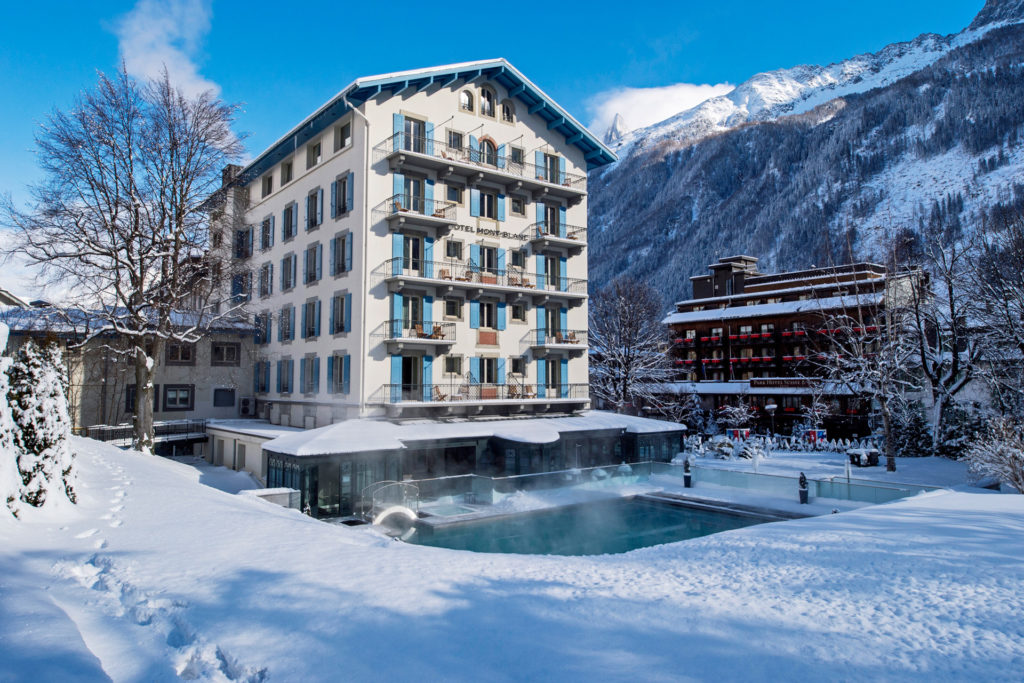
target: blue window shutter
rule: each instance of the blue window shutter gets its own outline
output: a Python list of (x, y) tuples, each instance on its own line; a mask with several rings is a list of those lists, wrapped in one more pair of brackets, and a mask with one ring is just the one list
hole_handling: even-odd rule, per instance
[(567, 212), (566, 207), (563, 205), (559, 207), (559, 237), (565, 238), (567, 233), (566, 224), (566, 216)]
[(308, 194), (303, 202), (304, 210), (304, 228), (307, 232), (310, 227), (309, 202)]
[(560, 362), (560, 372), (561, 376), (560, 380), (561, 390), (561, 398), (568, 398), (568, 358), (562, 358)]
[(337, 330), (335, 317), (335, 313), (337, 306), (338, 296), (333, 296), (330, 301), (329, 324), (329, 333), (334, 334)]
[(393, 116), (393, 131), (394, 135), (393, 140), (393, 151), (396, 151), (405, 147), (403, 143), (404, 131), (404, 115), (396, 113)]
[(315, 330), (315, 334), (318, 338), (321, 333), (321, 323), (322, 313), (321, 300), (318, 298), (315, 305), (315, 317), (314, 324)]
[(275, 224), (275, 216), (271, 215), (269, 219), (270, 220), (269, 241), (269, 246), (273, 246), (275, 237), (275, 233), (276, 229)]
[(337, 181), (333, 181), (331, 184), (331, 191), (330, 214), (331, 218), (337, 218)]
[(401, 397), (402, 367), (402, 356), (398, 355), (391, 355), (391, 402), (397, 402)]
[(282, 393), (282, 380), (283, 362), (279, 360), (276, 362), (277, 368), (276, 367), (277, 376), (276, 389), (277, 393)]
[[(404, 175), (399, 173), (393, 173), (393, 193), (396, 197), (395, 200), (400, 208), (408, 208), (404, 196), (404, 191), (405, 187), (404, 180)], [(389, 212), (393, 212), (396, 207), (388, 207)]]
[(469, 266), (471, 270), (475, 271), (480, 267), (481, 259), (480, 245), (476, 244), (470, 244), (470, 259)]
[(507, 147), (505, 144), (500, 144), (497, 149), (497, 165), (499, 169), (504, 169), (506, 165), (506, 161)]
[(404, 236), (400, 233), (392, 233), (392, 275), (400, 275), (402, 271), (403, 265)]
[(565, 177), (566, 173), (566, 161), (565, 157), (559, 157), (558, 161), (559, 174), (558, 183), (563, 185), (566, 181)]
[(496, 364), (496, 378), (497, 384), (502, 385), (506, 384), (506, 359), (503, 357), (498, 357)]
[(323, 208), (324, 192), (322, 188), (318, 189), (317, 196), (317, 225), (322, 225), (323, 221)]
[(298, 203), (292, 205), (291, 209), (293, 214), (292, 219), (292, 235), (296, 234), (298, 227)]
[(504, 273), (506, 269), (506, 250), (501, 248), (496, 250), (496, 256), (497, 268), (500, 273)]
[(344, 299), (344, 332), (351, 332), (352, 299), (352, 293), (346, 293)]
[(470, 191), (470, 210), (471, 216), (477, 217), (480, 216), (480, 207), (481, 201), (479, 189), (473, 188)]
[(535, 153), (536, 176), (540, 179), (547, 180), (546, 170), (544, 161), (545, 161), (544, 151), (538, 150)]
[(422, 311), (423, 311), (422, 315), (424, 326), (424, 331), (428, 334), (432, 333), (433, 329), (431, 324), (433, 320), (432, 310), (433, 308), (433, 296), (424, 296), (423, 299)]
[(304, 339), (306, 337), (306, 333), (308, 317), (308, 307), (303, 304), (302, 307), (302, 322), (300, 334), (300, 337)]
[(335, 371), (335, 356), (332, 354), (327, 357), (327, 394), (335, 393), (335, 383), (334, 379)]
[(560, 310), (560, 328), (564, 334), (568, 327), (567, 320), (567, 315), (568, 309), (563, 306)]
[(470, 327), (477, 330), (480, 326), (480, 302), (476, 300), (472, 300), (470, 303)]
[(345, 236), (344, 242), (345, 250), (345, 261), (344, 270), (347, 272), (352, 270), (352, 263), (353, 241), (354, 237), (352, 233), (350, 233)]
[(537, 396), (544, 399), (546, 390), (546, 360), (542, 358), (537, 360)]
[(504, 194), (498, 194), (497, 199), (497, 220), (504, 221), (506, 216), (505, 211), (505, 205), (506, 199)]
[(301, 358), (299, 365), (299, 393), (307, 393), (306, 378), (306, 368), (307, 358)]
[(426, 122), (424, 125), (425, 145), (424, 144), (425, 153), (432, 156), (434, 152), (433, 138), (434, 134), (434, 124), (430, 122)]
[(432, 398), (432, 356), (424, 355), (422, 361), (422, 387), (423, 401), (430, 401)]
[(338, 249), (337, 245), (338, 239), (333, 237), (330, 241), (329, 251), (330, 257), (330, 264), (329, 271), (331, 276), (334, 276), (338, 274), (337, 265), (338, 267)]
[(313, 382), (312, 393), (320, 393), (320, 356), (313, 357)]
[(480, 369), (481, 363), (479, 357), (470, 357), (470, 374), (471, 372), (470, 382), (474, 384), (480, 383)]
[(303, 259), (304, 265), (303, 270), (304, 276), (304, 280), (306, 280), (309, 269), (309, 249), (304, 249), (303, 252)]
[(290, 262), (291, 270), (291, 281), (293, 287), (297, 285), (297, 255), (293, 254), (291, 257), (291, 264)]
[(567, 291), (567, 257), (560, 257), (559, 275), (560, 279), (559, 286), (559, 291)]
[(427, 235), (424, 239), (424, 252), (423, 275), (425, 278), (433, 278), (433, 264), (434, 242), (434, 238)]
[(350, 212), (354, 210), (354, 173), (349, 173), (347, 176), (346, 191), (345, 206), (346, 210)]
[(279, 342), (283, 341), (284, 319), (285, 314), (286, 316), (286, 311), (282, 308), (279, 315), (279, 320), (277, 340)]
[(253, 393), (260, 393), (260, 377), (261, 363), (258, 362), (254, 364)]
[(394, 338), (400, 338), (402, 334), (402, 320), (403, 299), (401, 293), (392, 293), (392, 300), (391, 318), (394, 322), (392, 327), (391, 336)]
[(497, 328), (500, 332), (506, 329), (506, 302), (502, 301), (499, 301), (496, 306), (497, 312)]
[(541, 202), (537, 201), (539, 202), (535, 202), (536, 212), (536, 222), (539, 224), (543, 224), (546, 218), (545, 213), (545, 205)]
[(536, 312), (538, 335), (538, 343), (543, 343), (546, 332), (546, 322), (545, 309), (541, 307), (537, 307)]
[(274, 269), (274, 265), (272, 262), (268, 264), (268, 293), (273, 294)]
[(350, 355), (345, 355), (343, 358), (342, 381), (342, 391), (347, 394), (350, 393), (350, 364), (351, 359)]
[(316, 250), (316, 265), (315, 263), (316, 280), (318, 281), (322, 279), (322, 260), (323, 253), (322, 244), (318, 244)]
[(295, 328), (296, 310), (293, 305), (289, 310), (290, 324), (290, 330), (289, 339), (294, 341), (295, 337)]
[(433, 179), (427, 178), (424, 184), (424, 214), (429, 215), (435, 213), (436, 208), (434, 205), (434, 188), (435, 182)]
[(475, 162), (479, 162), (480, 158), (479, 145), (478, 141), (476, 137), (472, 135), (469, 136), (470, 157), (470, 161)]
[(536, 257), (537, 281), (537, 289), (541, 290), (545, 289), (545, 256), (539, 253)]
[(291, 207), (289, 206), (284, 209), (282, 216), (282, 241), (287, 240), (288, 236), (285, 231), (285, 227), (288, 223), (288, 218), (287, 214), (291, 211)]

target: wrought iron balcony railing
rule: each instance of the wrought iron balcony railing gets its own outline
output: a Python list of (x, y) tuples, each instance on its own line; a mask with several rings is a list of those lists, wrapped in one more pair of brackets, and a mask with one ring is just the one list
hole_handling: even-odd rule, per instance
[(397, 194), (390, 197), (373, 209), (374, 221), (399, 216), (405, 216), (416, 215), (448, 221), (455, 221), (457, 204), (446, 200), (430, 199), (414, 195), (404, 194)]
[(449, 322), (417, 321), (398, 319), (388, 320), (384, 325), (381, 336), (386, 340), (408, 340), (441, 343), (452, 343), (456, 341), (456, 323)]
[(528, 338), (531, 346), (564, 346), (571, 347), (587, 345), (587, 330), (554, 329), (538, 328), (531, 330)]
[(515, 159), (509, 156), (487, 151), (488, 148), (473, 148), (466, 146), (453, 146), (444, 141), (422, 136), (409, 135), (404, 132), (397, 132), (374, 146), (374, 161), (378, 162), (400, 152), (416, 154), (463, 166), (471, 166), (481, 170), (498, 173), (520, 179), (549, 184), (579, 192), (585, 192), (587, 179), (585, 175), (566, 172), (560, 170)]
[(553, 239), (570, 240), (580, 242), (582, 245), (586, 243), (587, 232), (586, 227), (570, 225), (562, 223), (550, 223), (546, 221), (542, 221), (531, 224), (525, 232), (521, 235), (523, 238), (531, 241), (536, 240)]
[(518, 269), (501, 269), (482, 267), (470, 261), (438, 261), (400, 257), (395, 257), (384, 262), (374, 272), (376, 276), (386, 279), (405, 278), (420, 278), (434, 281), (440, 284), (471, 287), (487, 286), (569, 294), (585, 297), (587, 293), (587, 280), (543, 273), (532, 273)]
[(372, 396), (371, 403), (382, 405), (405, 403), (448, 404), (457, 404), (461, 402), (552, 400), (584, 401), (589, 400), (589, 385), (585, 383), (546, 385), (511, 383), (505, 384), (463, 382), (459, 383), (431, 383), (385, 384)]

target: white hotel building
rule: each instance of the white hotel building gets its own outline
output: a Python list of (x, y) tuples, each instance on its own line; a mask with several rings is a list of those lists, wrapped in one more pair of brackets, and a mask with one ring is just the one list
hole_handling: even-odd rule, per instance
[(271, 422), (310, 428), (353, 417), (461, 414), (540, 413), (573, 411), (587, 406), (587, 324), (586, 171), (614, 160), (612, 152), (505, 60), (490, 60), (359, 79), (282, 137), (234, 177), (245, 215), (226, 216), (234, 225), (234, 255), (251, 263), (251, 298), (259, 329), (255, 386), (257, 402)]

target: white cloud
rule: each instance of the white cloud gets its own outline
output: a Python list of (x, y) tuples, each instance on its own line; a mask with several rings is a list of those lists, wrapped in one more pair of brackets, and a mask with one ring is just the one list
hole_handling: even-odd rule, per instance
[(596, 94), (585, 104), (591, 116), (590, 130), (601, 136), (610, 126), (616, 114), (621, 114), (628, 127), (633, 130), (652, 125), (693, 107), (708, 99), (727, 93), (734, 88), (731, 84), (697, 84), (681, 83), (667, 86), (644, 88), (617, 88)]
[(138, 0), (135, 6), (118, 20), (115, 27), (120, 53), (130, 74), (137, 77), (158, 77), (165, 66), (172, 82), (190, 96), (207, 90), (220, 91), (219, 86), (201, 75), (196, 62), (203, 39), (210, 30), (211, 12), (209, 0)]

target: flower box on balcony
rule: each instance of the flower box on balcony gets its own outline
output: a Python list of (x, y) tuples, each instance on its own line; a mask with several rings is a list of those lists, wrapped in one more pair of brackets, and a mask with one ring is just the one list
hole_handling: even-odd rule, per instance
[(719, 364), (721, 363), (721, 359), (711, 359), (711, 363), (714, 364)]
[(806, 334), (806, 330), (797, 330), (793, 333), (797, 336), (805, 336)]
[(806, 356), (800, 355), (794, 357), (795, 360), (800, 361), (806, 360)]
[(790, 337), (795, 333), (792, 331), (784, 331), (780, 334), (784, 337)]
[(730, 363), (736, 364), (739, 363), (739, 359), (737, 358), (730, 358)]
[(700, 338), (701, 342), (707, 342), (709, 339), (709, 337), (704, 336)]
[(751, 361), (752, 359), (749, 357), (742, 357), (744, 358), (740, 358), (740, 361), (744, 363), (747, 363)]
[(795, 358), (792, 356), (783, 356), (783, 361), (788, 362), (792, 361)]
[(867, 326), (866, 328), (865, 326), (865, 331), (870, 332), (875, 332), (879, 329), (878, 328), (877, 326)]
[(684, 361), (680, 359), (678, 359), (675, 361), (675, 365), (680, 366), (684, 364)]
[(708, 339), (712, 342), (716, 342), (720, 341), (721, 337), (719, 336), (712, 336)]
[(750, 335), (750, 339), (759, 339), (761, 336), (761, 334), (759, 333), (755, 333)]
[(794, 407), (784, 407), (783, 410), (784, 412), (791, 413), (796, 412), (796, 408)]
[(738, 335), (729, 335), (729, 339), (730, 341), (734, 341), (738, 339)]
[(676, 338), (674, 341), (675, 344), (682, 344), (684, 343), (684, 339), (682, 338)]
[(689, 359), (682, 361), (687, 365), (691, 365), (695, 363), (695, 361), (691, 359)]
[(746, 334), (742, 334), (738, 336), (740, 340), (746, 340), (751, 336)]

